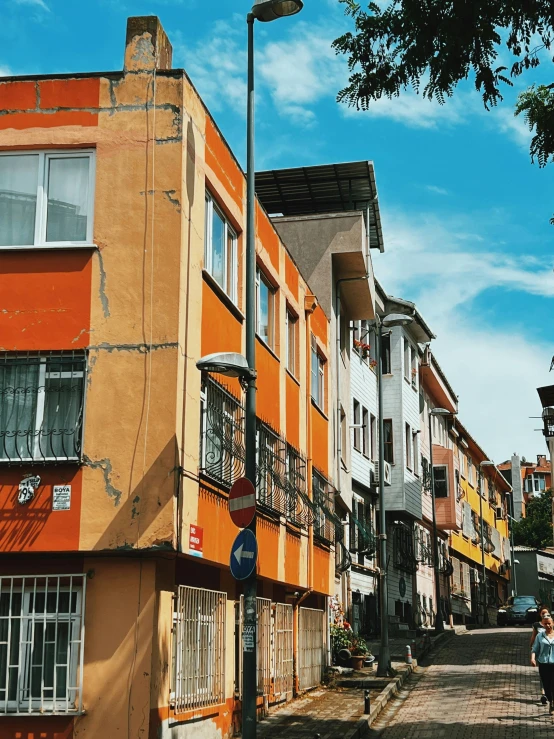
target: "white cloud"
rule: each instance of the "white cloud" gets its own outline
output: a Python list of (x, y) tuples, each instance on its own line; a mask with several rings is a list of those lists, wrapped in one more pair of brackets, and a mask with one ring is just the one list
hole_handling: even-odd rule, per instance
[(426, 184), (425, 189), (436, 194), (447, 196), (449, 193), (447, 189), (434, 185), (427, 185)]
[(404, 91), (399, 96), (392, 99), (384, 98), (370, 102), (367, 111), (358, 110), (348, 107), (344, 107), (344, 113), (348, 116), (364, 115), (376, 118), (386, 118), (414, 128), (435, 128), (439, 125), (447, 124), (452, 125), (462, 123), (465, 118), (465, 109), (463, 101), (459, 95), (447, 100), (444, 105), (440, 105), (437, 101), (428, 99), (411, 91)]
[[(453, 217), (447, 222), (420, 215), (417, 223), (400, 213), (385, 213), (386, 253), (375, 258), (376, 274), (388, 293), (414, 301), (438, 338), (433, 344), (436, 356), (460, 398), (460, 418), (484, 449), (498, 461), (517, 451), (529, 457), (544, 450), (543, 437), (534, 431), (538, 422), (528, 418), (538, 414), (539, 406), (536, 387), (553, 382), (548, 370), (554, 346), (537, 340), (524, 329), (525, 317), (519, 315), (515, 306), (529, 294), (552, 300), (552, 305), (545, 315), (545, 322), (554, 312), (554, 258), (550, 264), (534, 256), (513, 256), (497, 249), (481, 235), (473, 233), (475, 226), (468, 217)], [(514, 297), (513, 328), (507, 329), (488, 325), (485, 317), (472, 309), (472, 301), (491, 288), (513, 292)]]
[(505, 109), (504, 107), (495, 109), (489, 113), (496, 122), (500, 131), (508, 136), (515, 143), (521, 148), (528, 152), (532, 138), (532, 134), (522, 115), (515, 117), (513, 108)]
[(19, 5), (27, 5), (31, 6), (38, 7), (45, 11), (50, 12), (50, 9), (44, 1), (45, 0), (14, 0), (15, 3)]
[(5, 66), (0, 66), (0, 77), (4, 77), (11, 76), (12, 72), (9, 67)]

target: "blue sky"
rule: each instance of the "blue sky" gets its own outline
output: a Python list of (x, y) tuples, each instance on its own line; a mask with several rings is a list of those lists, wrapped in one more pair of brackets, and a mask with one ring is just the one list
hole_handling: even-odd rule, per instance
[[(528, 150), (530, 135), (522, 121), (512, 116), (516, 91), (534, 82), (552, 82), (554, 67), (547, 57), (543, 66), (517, 81), (514, 90), (507, 89), (504, 103), (488, 114), (469, 83), (460, 87), (455, 98), (443, 106), (427, 103), (412, 93), (392, 101), (381, 101), (365, 113), (352, 111), (334, 101), (347, 76), (345, 62), (333, 54), (329, 42), (351, 27), (338, 0), (307, 0), (301, 15), (268, 25), (257, 24), (257, 165), (259, 169), (362, 159), (374, 160), (384, 225), (386, 253), (374, 255), (375, 272), (389, 293), (415, 301), (437, 335), (433, 350), (460, 398), (460, 417), (491, 457), (500, 462), (516, 450), (529, 458), (546, 449), (537, 421), (528, 417), (540, 414), (536, 386), (554, 383), (548, 370), (554, 350), (554, 228), (547, 223), (554, 210), (554, 164), (542, 171), (530, 162)], [(249, 0), (84, 0), (0, 0), (0, 74), (28, 74), (121, 69), (127, 15), (158, 14), (174, 46), (174, 66), (184, 65), (240, 160), (244, 164), (246, 33), (244, 17), (249, 8)]]

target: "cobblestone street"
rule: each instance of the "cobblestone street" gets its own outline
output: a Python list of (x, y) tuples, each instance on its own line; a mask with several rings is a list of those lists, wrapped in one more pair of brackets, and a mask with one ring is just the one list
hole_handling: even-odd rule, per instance
[(477, 630), (452, 638), (444, 648), (433, 657), (433, 662), (419, 677), (415, 674), (408, 688), (401, 691), (399, 697), (391, 702), (373, 725), (370, 736), (381, 739), (501, 739), (540, 739), (554, 736), (554, 722), (548, 713), (548, 708), (539, 703), (540, 692), (538, 671), (529, 666), (529, 629), (507, 628), (490, 630)]

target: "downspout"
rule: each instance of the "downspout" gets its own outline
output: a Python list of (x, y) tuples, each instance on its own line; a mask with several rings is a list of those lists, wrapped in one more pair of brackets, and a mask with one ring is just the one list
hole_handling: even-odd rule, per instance
[[(306, 394), (306, 474), (307, 492), (309, 499), (313, 500), (312, 474), (313, 466), (313, 447), (311, 413), (311, 316), (319, 304), (315, 295), (307, 294), (304, 301), (306, 334), (306, 365), (307, 369)], [(294, 690), (296, 696), (299, 691), (298, 661), (299, 643), (299, 606), (313, 591), (314, 570), (313, 555), (314, 540), (313, 523), (308, 528), (307, 575), (307, 590), (294, 602), (293, 631)]]

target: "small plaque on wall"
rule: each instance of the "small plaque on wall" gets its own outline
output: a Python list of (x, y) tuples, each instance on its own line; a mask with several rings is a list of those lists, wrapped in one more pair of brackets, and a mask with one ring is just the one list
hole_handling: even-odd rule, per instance
[(52, 510), (57, 511), (63, 511), (70, 510), (71, 504), (71, 485), (53, 485), (53, 501)]

